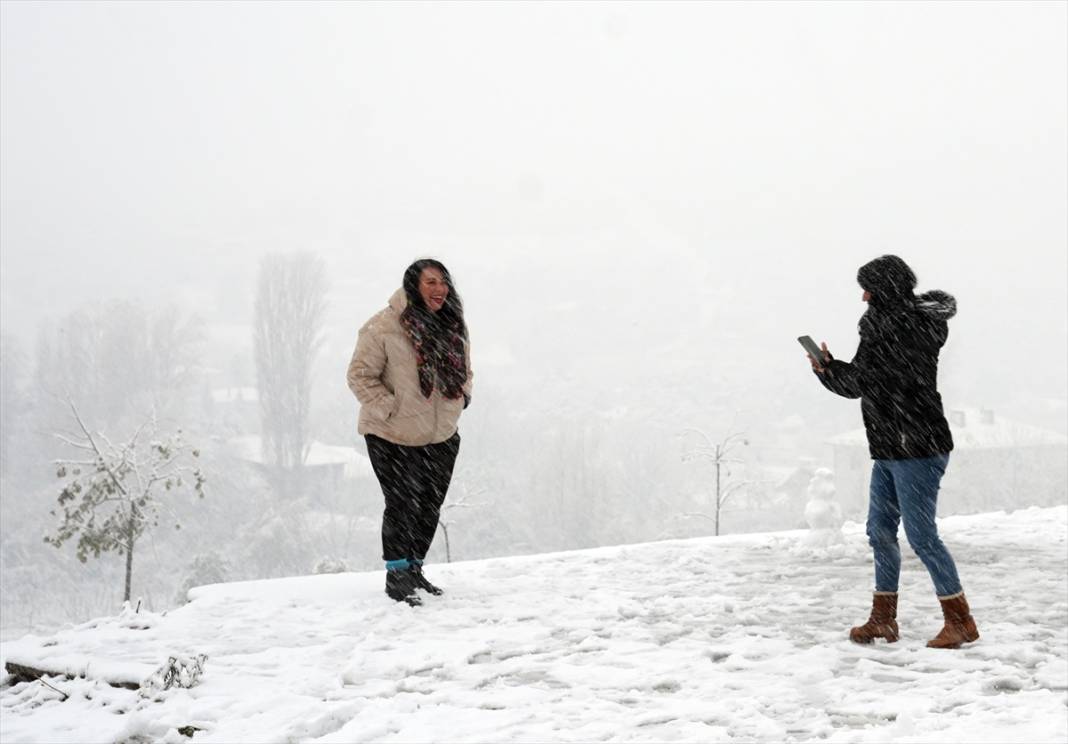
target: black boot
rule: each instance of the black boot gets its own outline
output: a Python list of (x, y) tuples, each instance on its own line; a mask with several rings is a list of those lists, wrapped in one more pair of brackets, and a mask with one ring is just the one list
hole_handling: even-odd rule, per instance
[(417, 563), (412, 563), (409, 568), (409, 572), (412, 574), (415, 586), (433, 595), (438, 596), (443, 595), (443, 590), (433, 584), (427, 579), (423, 573), (421, 564)]
[(418, 586), (410, 570), (387, 570), (385, 591), (390, 598), (398, 602), (404, 602), (411, 606), (418, 606), (422, 604), (421, 599), (414, 593)]

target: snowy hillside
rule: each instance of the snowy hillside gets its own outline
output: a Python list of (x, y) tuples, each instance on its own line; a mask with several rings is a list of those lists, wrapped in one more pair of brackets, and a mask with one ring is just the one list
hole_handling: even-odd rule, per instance
[[(69, 629), (50, 639), (29, 637), (0, 646), (5, 661), (52, 663), (87, 676), (15, 683), (6, 673), (0, 703), (0, 737), (4, 742), (559, 741), (931, 741), (1064, 742), (1068, 736), (1068, 508), (1056, 507), (942, 520), (943, 535), (956, 559), (983, 638), (960, 651), (932, 651), (923, 645), (941, 626), (938, 606), (921, 565), (907, 549), (903, 574), (900, 643), (865, 647), (849, 644), (845, 630), (866, 618), (871, 584), (870, 558), (862, 525), (847, 524), (845, 543), (824, 549), (806, 547), (799, 532), (707, 538), (428, 567), (428, 575), (449, 592), (417, 609), (393, 603), (383, 595), (381, 573), (328, 575), (194, 588), (192, 603), (168, 614), (112, 618)], [(143, 678), (171, 655), (208, 654), (199, 685), (148, 694), (110, 686), (102, 679)]]

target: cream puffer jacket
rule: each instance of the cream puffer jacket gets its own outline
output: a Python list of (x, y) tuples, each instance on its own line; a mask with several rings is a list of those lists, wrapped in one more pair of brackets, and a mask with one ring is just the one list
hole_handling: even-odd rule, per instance
[[(401, 314), (407, 306), (407, 298), (402, 288), (393, 294), (387, 307), (372, 317), (359, 331), (357, 344), (347, 371), (347, 383), (361, 405), (358, 426), (359, 435), (372, 434), (393, 443), (408, 446), (419, 446), (446, 441), (457, 431), (457, 424), (465, 403), (465, 398), (446, 399), (435, 386), (429, 398), (423, 395), (419, 383), (416, 354), (400, 320)], [(467, 364), (467, 380), (463, 387), (466, 398), (471, 399), (472, 375), (469, 345), (465, 344)]]

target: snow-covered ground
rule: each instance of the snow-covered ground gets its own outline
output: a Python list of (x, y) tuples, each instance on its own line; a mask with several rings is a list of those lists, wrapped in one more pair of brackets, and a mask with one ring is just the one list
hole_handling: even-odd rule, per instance
[[(901, 642), (864, 647), (846, 641), (846, 628), (866, 618), (871, 582), (870, 556), (861, 525), (847, 524), (845, 542), (828, 548), (807, 547), (800, 532), (695, 539), (428, 567), (428, 575), (449, 592), (417, 609), (393, 603), (382, 594), (382, 574), (344, 574), (208, 586), (192, 590), (193, 602), (164, 616), (114, 617), (67, 630), (50, 639), (29, 637), (0, 646), (4, 659), (47, 660), (87, 674), (87, 678), (47, 680), (69, 698), (39, 682), (13, 684), (6, 674), (0, 701), (0, 738), (5, 742), (191, 741), (177, 729), (194, 725), (193, 742), (514, 741), (732, 741), (1065, 742), (1068, 731), (1068, 507), (1057, 507), (942, 519), (942, 533), (956, 560), (983, 637), (960, 651), (930, 650), (924, 644), (940, 627), (939, 608), (924, 570), (906, 547), (900, 610)], [(108, 686), (101, 678), (146, 675), (173, 654), (209, 655), (198, 686), (146, 694)]]

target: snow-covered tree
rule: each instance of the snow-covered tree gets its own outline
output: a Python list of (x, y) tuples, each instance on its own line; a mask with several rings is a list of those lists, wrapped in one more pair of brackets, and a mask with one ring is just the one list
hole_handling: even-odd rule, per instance
[(197, 554), (187, 566), (187, 573), (177, 593), (176, 600), (180, 605), (188, 602), (188, 591), (194, 587), (216, 583), (222, 583), (228, 580), (231, 570), (229, 562), (218, 553), (214, 551)]
[(283, 485), (287, 474), (304, 463), (310, 443), (309, 420), (312, 366), (321, 343), (326, 306), (326, 280), (323, 260), (311, 253), (295, 253), (283, 255), (273, 254), (264, 257), (261, 263), (255, 303), (254, 348), (261, 415), (264, 459), (276, 468)]
[(144, 424), (127, 440), (118, 444), (111, 442), (104, 433), (90, 431), (73, 402), (68, 403), (78, 430), (72, 434), (57, 433), (56, 437), (67, 446), (79, 452), (79, 456), (55, 460), (56, 476), (63, 482), (58, 501), (60, 523), (55, 533), (44, 537), (45, 542), (58, 548), (71, 539), (77, 538), (76, 555), (82, 563), (105, 552), (115, 551), (126, 557), (124, 601), (129, 601), (131, 594), (133, 552), (138, 540), (148, 529), (158, 525), (161, 510), (168, 508), (163, 496), (185, 492), (204, 498), (205, 478), (196, 463), (200, 451), (183, 442), (181, 430), (161, 437), (155, 416)]
[(325, 556), (317, 561), (313, 569), (313, 574), (332, 574), (348, 572), (350, 569), (346, 561), (343, 559), (331, 556)]
[(742, 464), (742, 460), (730, 455), (736, 446), (747, 446), (749, 443), (742, 433), (731, 433), (718, 442), (713, 442), (711, 438), (701, 430), (692, 428), (684, 431), (683, 434), (696, 434), (700, 441), (686, 450), (683, 455), (683, 460), (704, 459), (714, 466), (714, 481), (710, 487), (711, 493), (709, 509), (713, 512), (711, 516), (703, 512), (690, 513), (684, 516), (703, 517), (714, 521), (714, 533), (717, 537), (720, 533), (721, 516), (724, 506), (730, 497), (739, 489), (749, 485), (749, 481), (731, 481), (731, 465)]

